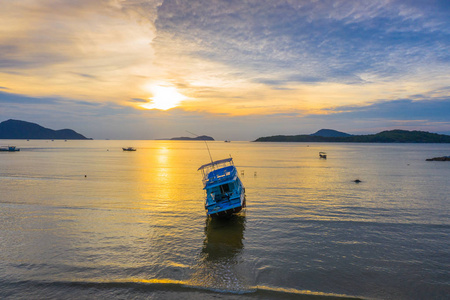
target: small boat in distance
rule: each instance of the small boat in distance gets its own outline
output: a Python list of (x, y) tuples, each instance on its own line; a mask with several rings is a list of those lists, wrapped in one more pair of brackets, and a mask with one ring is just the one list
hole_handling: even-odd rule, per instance
[(240, 179), (236, 168), (233, 163), (233, 158), (229, 158), (215, 161), (204, 165), (199, 168), (198, 171), (202, 170), (204, 189), (206, 193), (205, 208), (208, 216), (216, 217), (227, 217), (239, 212), (246, 206), (245, 189)]
[(136, 151), (136, 148), (130, 147), (126, 147), (128, 148), (122, 148), (124, 152), (125, 151)]
[(15, 147), (17, 146), (0, 146), (0, 151), (5, 152), (13, 152), (20, 151), (20, 149), (18, 148)]
[(228, 140), (223, 141), (226, 143), (230, 143), (232, 141)]
[(325, 159), (327, 158), (327, 154), (324, 152), (319, 152), (319, 157)]

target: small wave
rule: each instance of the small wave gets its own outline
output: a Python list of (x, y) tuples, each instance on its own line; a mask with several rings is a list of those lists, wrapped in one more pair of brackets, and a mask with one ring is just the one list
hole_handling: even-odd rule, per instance
[(260, 297), (267, 297), (276, 299), (281, 298), (309, 299), (361, 299), (363, 298), (340, 294), (320, 292), (307, 290), (301, 290), (290, 288), (278, 288), (263, 286), (256, 286), (255, 289), (255, 297), (259, 298)]
[[(363, 299), (347, 295), (303, 290), (299, 290), (291, 288), (280, 288), (264, 286), (257, 286), (249, 287), (244, 290), (227, 290), (193, 284), (189, 281), (166, 279), (147, 279), (129, 278), (131, 279), (102, 281), (40, 281), (36, 280), (18, 281), (10, 282), (0, 281), (1, 286), (12, 288), (15, 285), (17, 292), (26, 286), (29, 291), (33, 289), (43, 289), (47, 290), (52, 287), (60, 291), (65, 290), (69, 293), (76, 293), (76, 290), (93, 289), (97, 290), (101, 294), (103, 291), (109, 294), (111, 290), (127, 290), (133, 294), (133, 291), (140, 294), (141, 292), (150, 293), (157, 292), (182, 293), (184, 297), (190, 293), (201, 294), (220, 294), (226, 298), (236, 296), (247, 298), (258, 299), (262, 298), (267, 299), (308, 299), (312, 300), (323, 299)], [(10, 296), (15, 294), (13, 291)]]

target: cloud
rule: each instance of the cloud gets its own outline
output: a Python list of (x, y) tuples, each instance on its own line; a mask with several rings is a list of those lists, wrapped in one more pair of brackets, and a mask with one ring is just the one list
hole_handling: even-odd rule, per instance
[(448, 111), (450, 111), (450, 98), (445, 98), (443, 99), (436, 99), (415, 101), (410, 99), (402, 99), (390, 101), (383, 101), (364, 106), (349, 106), (337, 107), (329, 110), (345, 118), (377, 119), (394, 120), (426, 120), (438, 122), (445, 121), (450, 123)]
[(55, 99), (49, 98), (41, 98), (31, 97), (23, 95), (14, 94), (0, 91), (0, 103), (4, 103), (23, 104), (53, 104), (57, 102)]
[(17, 93), (39, 96), (51, 95), (66, 96), (69, 92), (73, 97), (98, 101), (120, 101), (125, 97), (130, 97), (134, 90), (139, 90), (139, 86), (155, 73), (155, 69), (152, 65), (153, 57), (151, 42), (155, 35), (155, 30), (152, 21), (156, 16), (156, 6), (159, 2), (149, 1), (142, 2), (132, 1), (61, 1), (36, 1), (20, 2), (13, 1), (2, 3), (0, 14), (0, 24), (3, 29), (0, 35), (0, 80), (2, 84)]
[(418, 6), (414, 3), (390, 1), (353, 2), (345, 1), (238, 1), (234, 2), (210, 1), (183, 2), (166, 0), (159, 9), (156, 26), (160, 35), (167, 34), (171, 39), (187, 41), (196, 45), (189, 47), (189, 54), (243, 70), (246, 76), (265, 75), (276, 74), (276, 79), (281, 83), (297, 78), (302, 82), (307, 82), (311, 78), (319, 79), (324, 82), (352, 83), (359, 80), (359, 73), (370, 73), (379, 76), (397, 76), (407, 72), (419, 64), (448, 59), (449, 55), (441, 43), (449, 41), (447, 15), (438, 11), (439, 6), (425, 7), (429, 14), (422, 13), (425, 6)]

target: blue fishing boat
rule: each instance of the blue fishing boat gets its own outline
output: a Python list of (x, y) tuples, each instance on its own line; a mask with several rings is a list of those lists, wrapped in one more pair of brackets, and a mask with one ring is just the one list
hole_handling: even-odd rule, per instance
[(208, 216), (217, 217), (226, 217), (239, 212), (246, 206), (245, 189), (240, 179), (236, 168), (233, 163), (232, 157), (221, 160), (213, 161), (200, 167), (198, 170), (203, 172), (203, 183), (206, 194), (205, 208)]
[(20, 151), (20, 149), (15, 147), (16, 146), (0, 146), (0, 151), (5, 152), (13, 152)]

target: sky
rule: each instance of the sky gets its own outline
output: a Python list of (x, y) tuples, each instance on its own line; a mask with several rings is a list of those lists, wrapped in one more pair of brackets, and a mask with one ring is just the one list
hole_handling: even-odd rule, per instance
[(33, 122), (52, 129), (70, 128), (88, 137), (96, 139), (153, 139), (188, 136), (187, 131), (211, 136), (218, 140), (253, 140), (262, 136), (285, 134), (309, 134), (323, 128), (338, 130), (353, 134), (367, 134), (393, 129), (418, 130), (450, 134), (450, 1), (336, 0), (198, 0), (0, 0), (0, 121), (15, 119)]

